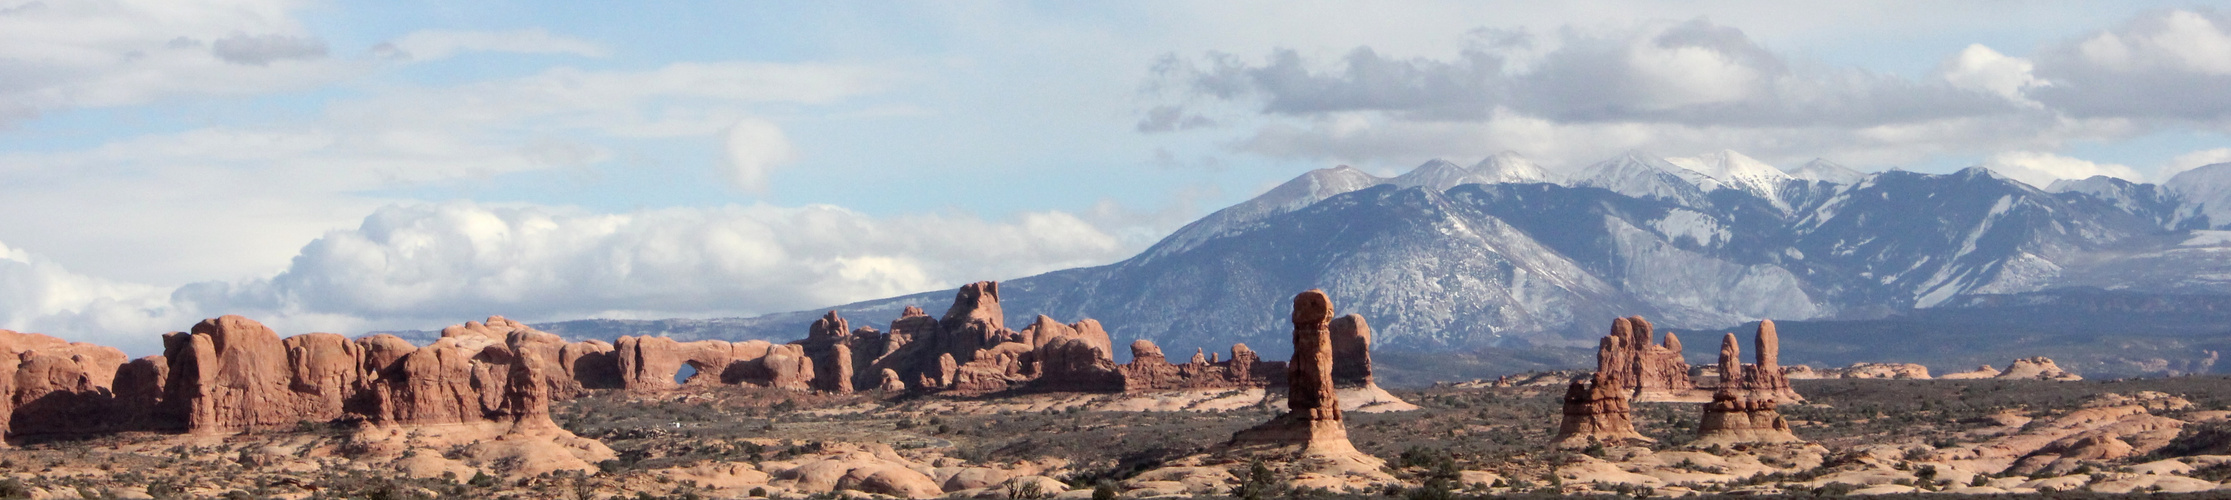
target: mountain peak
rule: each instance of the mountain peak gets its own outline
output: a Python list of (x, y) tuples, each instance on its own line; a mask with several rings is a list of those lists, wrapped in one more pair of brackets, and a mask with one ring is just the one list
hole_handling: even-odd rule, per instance
[(1793, 178), (1842, 184), (1855, 184), (1868, 175), (1825, 159), (1815, 158), (1797, 169), (1788, 172)]
[(1388, 180), (1387, 183), (1406, 188), (1411, 187), (1423, 187), (1438, 192), (1465, 183), (1470, 172), (1454, 163), (1436, 158), (1423, 163), (1409, 172)]
[(1749, 192), (1786, 210), (1787, 206), (1780, 194), (1783, 183), (1794, 178), (1777, 168), (1732, 150), (1722, 150), (1689, 158), (1667, 158), (1666, 161), (1712, 178), (1720, 182), (1723, 187)]
[(1594, 164), (1581, 171), (1574, 179), (1574, 186), (1602, 188), (1632, 197), (1668, 199), (1682, 204), (1696, 206), (1707, 204), (1705, 193), (1720, 187), (1720, 182), (1699, 172), (1673, 164), (1664, 159), (1635, 150), (1631, 150), (1620, 156)]
[(1549, 174), (1537, 164), (1515, 152), (1507, 150), (1485, 158), (1471, 167), (1471, 177), (1476, 182), (1488, 184), (1499, 183), (1538, 183), (1551, 181)]

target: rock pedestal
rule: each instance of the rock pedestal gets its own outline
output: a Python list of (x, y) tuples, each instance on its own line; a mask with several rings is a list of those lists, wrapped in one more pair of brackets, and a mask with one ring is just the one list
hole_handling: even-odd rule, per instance
[(1562, 415), (1557, 434), (1553, 437), (1552, 444), (1559, 447), (1584, 447), (1592, 443), (1612, 445), (1655, 441), (1637, 432), (1634, 426), (1628, 393), (1601, 375), (1576, 379), (1570, 382), (1562, 402)]
[[(1773, 395), (1755, 396), (1745, 391), (1745, 387), (1755, 387), (1750, 380), (1769, 369), (1763, 366), (1773, 361), (1774, 357), (1760, 355), (1761, 365), (1744, 365), (1739, 362), (1740, 348), (1733, 333), (1723, 337), (1718, 368), (1723, 372), (1721, 388), (1715, 391), (1712, 402), (1705, 404), (1699, 427), (1697, 445), (1752, 443), (1780, 443), (1801, 441), (1791, 431), (1786, 421), (1776, 410), (1776, 400)], [(1756, 343), (1762, 349), (1773, 349), (1775, 345), (1771, 340), (1771, 322), (1761, 329), (1768, 340)], [(1772, 367), (1771, 374), (1780, 379), (1782, 387), (1788, 387), (1780, 367)]]
[(1288, 412), (1266, 423), (1234, 434), (1231, 443), (1240, 446), (1298, 446), (1304, 455), (1358, 453), (1348, 440), (1338, 399), (1333, 386), (1332, 370), (1334, 365), (1331, 324), (1332, 304), (1321, 290), (1310, 290), (1296, 296), (1292, 313), (1294, 353), (1288, 364)]

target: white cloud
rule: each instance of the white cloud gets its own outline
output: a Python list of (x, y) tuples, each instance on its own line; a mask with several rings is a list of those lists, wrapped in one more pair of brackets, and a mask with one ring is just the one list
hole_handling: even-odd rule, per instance
[(297, 2), (282, 0), (124, 0), (75, 2), (31, 2), (12, 6), (0, 18), (0, 119), (26, 119), (48, 111), (73, 108), (133, 105), (179, 96), (237, 96), (313, 87), (361, 72), (365, 67), (326, 57), (326, 43), (307, 32), (291, 13)]
[(499, 32), (479, 31), (428, 30), (411, 33), (374, 49), (376, 53), (386, 56), (423, 60), (444, 59), (465, 52), (497, 52), (539, 54), (565, 54), (588, 57), (604, 57), (610, 55), (610, 50), (594, 42), (552, 34), (542, 28)]
[(2221, 125), (2231, 122), (2231, 94), (2221, 90), (2231, 87), (2231, 16), (2210, 10), (2166, 10), (2140, 16), (2116, 28), (2049, 47), (2036, 57), (2038, 75), (2053, 84), (2029, 92), (2033, 98), (2068, 115), (2084, 117), (2115, 117), (2198, 121)]
[(2023, 151), (2013, 151), (1993, 155), (1984, 162), (1983, 166), (1999, 174), (2041, 189), (2049, 186), (2053, 181), (2063, 179), (2081, 179), (2102, 175), (2142, 183), (2146, 178), (2130, 167), (2117, 164), (2100, 163), (2047, 153)]
[(366, 324), (424, 325), (495, 313), (536, 320), (597, 316), (666, 317), (780, 312), (936, 289), (981, 279), (1004, 279), (1120, 259), (1133, 249), (1076, 216), (1059, 212), (1028, 213), (1004, 222), (957, 215), (918, 215), (878, 218), (831, 206), (778, 207), (766, 205), (668, 209), (609, 214), (546, 206), (490, 206), (460, 202), (386, 207), (365, 218), (359, 228), (332, 232), (304, 247), (287, 270), (267, 280), (187, 285), (176, 294), (191, 310), (329, 315), (359, 318)]
[(0, 328), (29, 332), (58, 332), (75, 341), (86, 341), (123, 348), (134, 354), (160, 353), (160, 333), (184, 328), (186, 319), (169, 303), (169, 290), (152, 286), (108, 280), (76, 274), (55, 263), (0, 243)]
[(756, 119), (745, 119), (736, 123), (726, 132), (723, 145), (725, 150), (727, 163), (727, 177), (734, 186), (747, 191), (762, 192), (767, 189), (767, 177), (772, 169), (795, 159), (792, 145), (779, 127), (772, 122)]
[(2025, 92), (2028, 88), (2047, 84), (2033, 75), (2034, 64), (2026, 59), (2009, 57), (1981, 44), (1972, 44), (1940, 65), (1939, 76), (1956, 87), (1987, 92), (2030, 106), (2042, 106), (2026, 96)]
[[(683, 138), (716, 149), (725, 143), (758, 148), (730, 149), (733, 158), (754, 159), (747, 181), (764, 184), (764, 172), (794, 154), (771, 123), (750, 116), (754, 105), (828, 103), (877, 89), (885, 73), (855, 66), (745, 63), (681, 63), (638, 71), (589, 71), (561, 67), (526, 76), (443, 87), (388, 87), (361, 98), (331, 102), (318, 116), (235, 127), (214, 127), (126, 137), (85, 149), (35, 152), (0, 152), (0, 212), (46, 216), (0, 218), (0, 231), (37, 252), (107, 277), (170, 285), (199, 280), (262, 275), (285, 263), (298, 245), (392, 201), (377, 192), (474, 183), (506, 174), (559, 168), (576, 169), (609, 161), (621, 150), (645, 138)], [(707, 161), (705, 172), (734, 172), (729, 166)], [(144, 258), (150, 248), (164, 248), (165, 259)]]
[(2076, 51), (2087, 62), (2109, 70), (2128, 72), (2148, 70), (2166, 70), (2218, 75), (2231, 75), (2231, 36), (2220, 22), (2222, 18), (2208, 13), (2180, 10), (2172, 10), (2148, 17), (2119, 32), (2103, 32), (2077, 43)]

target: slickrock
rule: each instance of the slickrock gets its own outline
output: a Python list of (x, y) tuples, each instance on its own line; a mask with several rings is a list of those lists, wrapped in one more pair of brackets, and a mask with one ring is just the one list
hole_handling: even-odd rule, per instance
[(1616, 372), (1608, 379), (1616, 384), (1605, 389), (1626, 391), (1634, 401), (1676, 401), (1693, 400), (1696, 385), (1688, 374), (1690, 367), (1682, 358), (1680, 340), (1669, 332), (1663, 343), (1656, 343), (1653, 325), (1641, 316), (1614, 319), (1610, 332), (1600, 343), (1598, 355), (1598, 371)]
[(2002, 373), (1990, 365), (1980, 365), (1977, 369), (1966, 372), (1959, 372), (1946, 374), (1938, 378), (1950, 380), (1986, 379), (1998, 377)]
[(2161, 415), (2192, 409), (2193, 404), (2183, 398), (2147, 390), (2127, 396), (2113, 393), (2099, 395), (2084, 403), (2083, 407), (2044, 421), (2014, 419), (2003, 423), (2005, 433), (1987, 442), (1936, 451), (1934, 457), (1970, 470), (2029, 475), (2038, 473), (2065, 474), (2083, 465), (2152, 453), (2176, 439), (2186, 422)]
[(1853, 364), (1847, 367), (1816, 370), (1804, 365), (1788, 366), (1782, 368), (1785, 378), (1792, 380), (1825, 379), (1919, 379), (1924, 380), (1932, 378), (1925, 366), (1911, 363), (1871, 363), (1863, 362)]
[(2075, 381), (2082, 380), (2081, 376), (2063, 370), (2051, 359), (2040, 356), (2018, 359), (2014, 360), (2005, 371), (1993, 378), (2000, 379), (2022, 379), (2068, 381)]
[[(1775, 400), (1770, 397), (1754, 399), (1737, 389), (1743, 385), (1741, 378), (1760, 370), (1743, 370), (1739, 360), (1739, 344), (1732, 333), (1723, 338), (1718, 366), (1723, 370), (1722, 387), (1715, 391), (1713, 401), (1704, 405), (1704, 412), (1700, 422), (1696, 444), (1700, 446), (1718, 444), (1799, 442), (1784, 418), (1777, 412)], [(1773, 343), (1761, 342), (1761, 347), (1772, 347)], [(1773, 358), (1761, 357), (1762, 365)]]

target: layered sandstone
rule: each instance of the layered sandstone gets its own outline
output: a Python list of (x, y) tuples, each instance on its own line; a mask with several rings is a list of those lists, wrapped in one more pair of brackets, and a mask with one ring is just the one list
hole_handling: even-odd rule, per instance
[(1581, 447), (1593, 443), (1616, 444), (1655, 441), (1640, 434), (1634, 427), (1630, 399), (1635, 383), (1626, 378), (1635, 376), (1635, 372), (1624, 368), (1622, 351), (1629, 349), (1627, 342), (1632, 337), (1621, 337), (1619, 327), (1629, 323), (1624, 318), (1615, 322), (1614, 334), (1599, 340), (1598, 356), (1600, 368), (1590, 376), (1572, 379), (1562, 400), (1561, 417), (1558, 432), (1552, 439), (1554, 445), (1562, 447)]
[(41, 434), (99, 432), (127, 425), (135, 419), (133, 409), (144, 415), (145, 407), (132, 407), (116, 400), (110, 391), (126, 355), (113, 348), (86, 343), (76, 343), (45, 335), (0, 330), (0, 432)]
[(2017, 359), (2010, 363), (2007, 369), (1993, 378), (2000, 379), (2021, 379), (2067, 381), (2077, 381), (2082, 380), (2081, 376), (2061, 369), (2054, 361), (2045, 357), (2040, 356)]
[(1615, 372), (1608, 379), (1618, 384), (1604, 389), (1626, 391), (1634, 401), (1676, 401), (1689, 398), (1697, 387), (1688, 374), (1690, 367), (1683, 359), (1681, 342), (1670, 331), (1662, 343), (1656, 342), (1653, 325), (1641, 316), (1614, 319), (1610, 332), (1599, 343), (1598, 372)]
[(1761, 320), (1754, 335), (1754, 364), (1743, 364), (1734, 359), (1726, 358), (1726, 349), (1734, 339), (1734, 334), (1728, 334), (1723, 341), (1723, 358), (1720, 365), (1721, 387), (1731, 389), (1738, 395), (1750, 400), (1771, 400), (1783, 403), (1803, 402), (1804, 398), (1795, 391), (1785, 370), (1778, 364), (1778, 335), (1772, 320)]
[[(1156, 346), (1134, 344), (1131, 363), (1116, 364), (1112, 338), (1097, 320), (1085, 319), (1066, 324), (1041, 314), (1020, 332), (1006, 327), (998, 283), (986, 281), (960, 287), (944, 317), (932, 318), (916, 306), (908, 306), (886, 334), (864, 327), (842, 336), (846, 322), (833, 311), (818, 320), (801, 343), (819, 373), (812, 387), (822, 390), (842, 391), (846, 385), (829, 379), (828, 372), (847, 369), (841, 358), (850, 359), (850, 386), (892, 389), (904, 384), (907, 390), (968, 396), (1018, 391), (1131, 392), (1205, 388), (1253, 388), (1281, 384), (1284, 364), (1262, 361), (1243, 345), (1235, 345), (1230, 360), (1218, 361), (1213, 355), (1182, 364), (1171, 364)], [(884, 372), (897, 373), (898, 385), (888, 384)], [(840, 347), (849, 351), (849, 356), (839, 355)]]
[(1786, 378), (1793, 380), (1828, 379), (1932, 379), (1925, 366), (1911, 363), (1871, 363), (1863, 362), (1853, 364), (1847, 367), (1816, 370), (1808, 366), (1802, 365), (1787, 366), (1782, 369)]
[[(1739, 344), (1732, 333), (1723, 338), (1719, 366), (1723, 374), (1722, 387), (1714, 392), (1713, 400), (1705, 405), (1698, 432), (1697, 445), (1749, 443), (1780, 443), (1801, 441), (1791, 431), (1786, 421), (1777, 411), (1776, 401), (1771, 398), (1752, 398), (1738, 389), (1742, 384), (1740, 378), (1758, 371), (1741, 369)], [(1763, 356), (1761, 365), (1772, 358)], [(1773, 346), (1770, 342), (1761, 346)]]
[(1231, 443), (1238, 445), (1298, 446), (1304, 454), (1357, 453), (1348, 439), (1332, 377), (1334, 363), (1331, 326), (1333, 309), (1329, 299), (1322, 291), (1313, 289), (1295, 296), (1292, 314), (1294, 353), (1288, 364), (1288, 412), (1266, 423), (1235, 434)]

